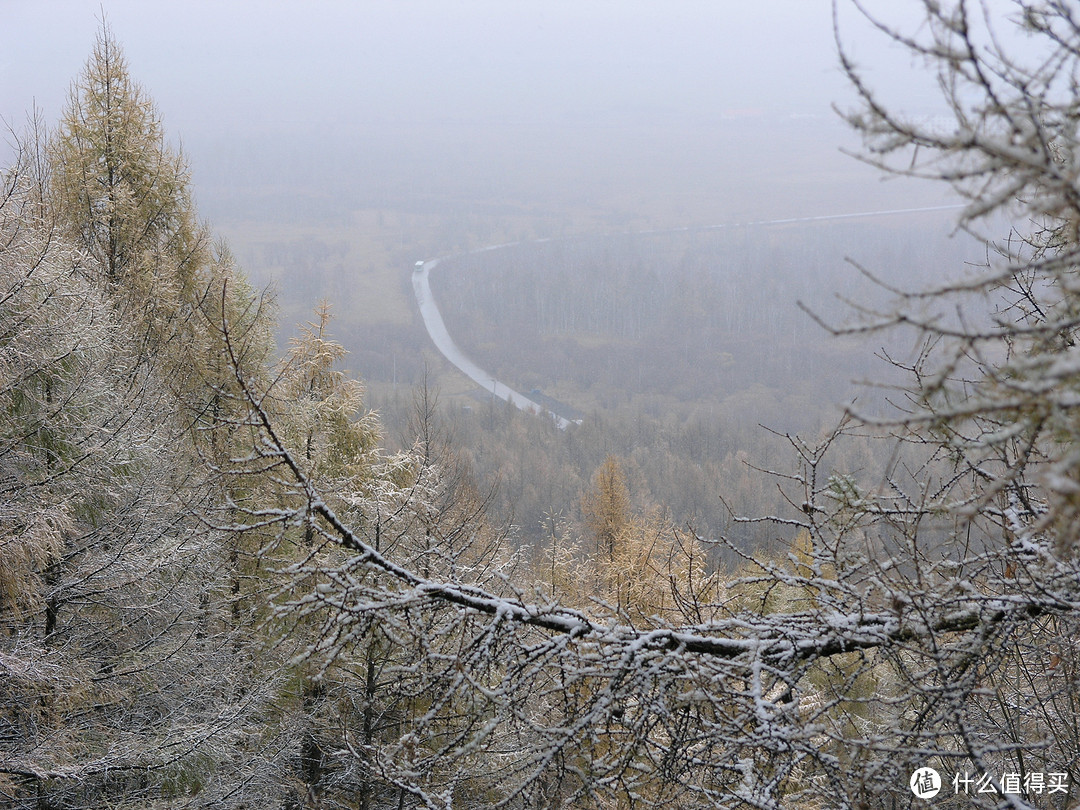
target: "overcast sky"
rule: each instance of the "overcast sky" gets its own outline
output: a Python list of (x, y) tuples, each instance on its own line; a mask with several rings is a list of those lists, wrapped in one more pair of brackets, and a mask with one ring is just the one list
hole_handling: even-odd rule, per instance
[[(650, 183), (667, 171), (670, 189), (699, 183), (715, 186), (744, 163), (770, 162), (768, 155), (734, 155), (746, 142), (725, 141), (721, 121), (761, 119), (763, 127), (776, 131), (776, 121), (828, 120), (838, 134), (807, 133), (804, 139), (826, 138), (814, 146), (830, 161), (844, 135), (830, 106), (849, 97), (835, 54), (830, 0), (331, 0), (309, 2), (200, 0), (170, 3), (141, 0), (0, 0), (0, 115), (16, 129), (34, 103), (51, 122), (60, 115), (67, 89), (86, 61), (104, 14), (127, 55), (131, 72), (156, 101), (171, 139), (183, 141), (199, 182), (212, 184), (230, 170), (221, 164), (222, 142), (240, 144), (230, 162), (257, 159), (268, 133), (278, 133), (294, 152), (347, 149), (368, 159), (374, 185), (417, 185), (418, 172), (455, 161), (470, 167), (467, 181), (487, 171), (506, 176), (535, 157), (541, 174), (578, 161), (584, 174), (603, 163), (604, 180), (639, 184), (642, 163), (654, 164)], [(847, 13), (845, 27), (857, 55), (873, 55), (873, 78), (916, 108), (927, 100), (910, 92), (919, 71), (862, 32)], [(339, 139), (335, 147), (315, 142), (324, 133)], [(387, 167), (400, 161), (400, 177), (389, 177)], [(456, 180), (448, 177), (440, 188), (445, 194)], [(809, 151), (797, 159), (816, 163)], [(705, 180), (698, 165), (712, 167)], [(685, 166), (673, 165), (681, 151)]]
[(835, 74), (828, 0), (678, 0), (670, 2), (554, 0), (514, 2), (490, 0), (363, 2), (207, 2), (161, 3), (139, 0), (0, 0), (3, 112), (9, 118), (35, 97), (50, 108), (86, 59), (102, 8), (140, 78), (165, 107), (178, 114), (232, 115), (287, 116), (332, 108), (348, 114), (399, 115), (424, 107), (425, 114), (505, 108), (522, 110), (620, 103), (662, 99), (672, 107), (755, 105), (761, 101), (803, 107), (826, 104), (840, 86)]
[(846, 93), (834, 52), (830, 0), (401, 0), (326, 0), (311, 2), (193, 0), (180, 3), (113, 0), (0, 0), (0, 112), (9, 122), (35, 101), (53, 116), (71, 79), (81, 68), (93, 43), (102, 10), (128, 55), (132, 70), (158, 101), (171, 126), (244, 120), (254, 122), (321, 116), (352, 119), (575, 115), (625, 107), (654, 107), (679, 116), (761, 107), (823, 114)]

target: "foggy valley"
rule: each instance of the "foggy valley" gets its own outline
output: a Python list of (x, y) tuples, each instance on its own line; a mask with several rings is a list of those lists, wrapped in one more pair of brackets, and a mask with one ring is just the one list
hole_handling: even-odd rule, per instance
[[(1061, 82), (1080, 52), (1080, 27), (1058, 5), (1033, 1), (869, 3), (823, 0), (628, 2), (185, 3), (174, 8), (126, 0), (37, 2), (0, 3), (0, 160), (0, 487), (0, 805), (16, 808), (165, 807), (399, 808), (905, 807), (943, 790), (958, 808), (970, 797), (958, 775), (992, 773), (1013, 807), (1069, 807), (1079, 784), (1076, 492), (1076, 110)], [(436, 348), (419, 309), (413, 277), (423, 277), (454, 344), (493, 381), (478, 386)], [(530, 398), (543, 412), (517, 409), (495, 395), (500, 384)]]

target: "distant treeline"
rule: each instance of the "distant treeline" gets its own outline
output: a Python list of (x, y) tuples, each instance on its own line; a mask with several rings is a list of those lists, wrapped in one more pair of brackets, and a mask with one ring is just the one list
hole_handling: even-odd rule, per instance
[(939, 215), (924, 214), (894, 221), (799, 224), (582, 238), (523, 244), (462, 256), (441, 264), (432, 284), (452, 336), (479, 362), (512, 385), (540, 388), (574, 386), (598, 403), (608, 402), (615, 391), (664, 392), (683, 402), (726, 396), (754, 384), (797, 390), (832, 401), (847, 396), (853, 380), (874, 372), (873, 352), (857, 342), (834, 340), (798, 306), (800, 302), (835, 323), (852, 315), (833, 293), (845, 289), (859, 305), (883, 301), (882, 293), (845, 260), (845, 250), (891, 283), (916, 286), (960, 266), (972, 253), (965, 241), (946, 239)]
[[(940, 214), (919, 214), (888, 220), (591, 237), (522, 244), (445, 261), (433, 275), (436, 296), (452, 335), (482, 365), (521, 390), (541, 389), (587, 414), (582, 426), (565, 433), (499, 403), (445, 403), (456, 446), (480, 481), (499, 482), (493, 505), (530, 543), (542, 540), (546, 515), (557, 513), (580, 520), (580, 495), (609, 453), (624, 459), (632, 496), (641, 506), (662, 505), (676, 523), (690, 522), (705, 535), (724, 533), (748, 548), (773, 541), (762, 525), (733, 523), (724, 501), (746, 515), (782, 512), (783, 496), (750, 467), (775, 465), (790, 455), (783, 433), (814, 435), (835, 425), (843, 405), (858, 397), (859, 408), (886, 408), (887, 391), (857, 386), (854, 380), (886, 380), (893, 370), (878, 357), (881, 338), (832, 337), (796, 304), (801, 301), (828, 320), (842, 324), (859, 316), (832, 292), (845, 289), (852, 304), (868, 306), (888, 298), (845, 259), (844, 249), (890, 284), (915, 286), (961, 271), (974, 252), (968, 242), (948, 239)], [(846, 471), (871, 470), (869, 449), (853, 441), (834, 456)], [(378, 403), (385, 421), (392, 427), (408, 409), (403, 391)], [(889, 355), (904, 358), (912, 351), (899, 333)]]

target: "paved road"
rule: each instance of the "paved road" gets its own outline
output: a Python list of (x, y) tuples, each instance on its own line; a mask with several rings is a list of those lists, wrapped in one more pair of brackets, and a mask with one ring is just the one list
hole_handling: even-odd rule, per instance
[[(413, 270), (413, 288), (419, 308), (429, 335), (442, 354), (455, 366), (481, 387), (522, 410), (539, 414), (547, 413), (559, 428), (564, 430), (574, 422), (549, 411), (539, 404), (494, 378), (490, 373), (482, 369), (463, 352), (450, 337), (430, 289), (429, 274), (439, 263), (441, 259), (434, 259), (423, 263), (422, 269)], [(484, 250), (497, 249), (500, 245), (488, 247)]]
[[(460, 349), (449, 335), (430, 289), (429, 274), (443, 259), (439, 258), (425, 261), (413, 273), (413, 288), (419, 308), (429, 335), (440, 352), (455, 366), (484, 389), (524, 411), (548, 415), (560, 429), (565, 429), (574, 422), (551, 411), (496, 379), (488, 372), (483, 370)], [(740, 228), (896, 215), (958, 209), (963, 205), (944, 205), (931, 207), (899, 209), (769, 220), (708, 226), (642, 231), (641, 235)], [(484, 247), (471, 252), (478, 253), (491, 251), (519, 243), (515, 242)], [(537, 243), (549, 241), (549, 239), (532, 240)]]

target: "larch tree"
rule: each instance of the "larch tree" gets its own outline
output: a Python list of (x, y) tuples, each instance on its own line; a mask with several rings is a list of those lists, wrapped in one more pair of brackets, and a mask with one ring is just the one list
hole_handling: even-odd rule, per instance
[[(265, 709), (270, 694), (248, 669), (256, 649), (222, 621), (227, 595), (218, 535), (201, 518), (213, 500), (188, 444), (188, 426), (163, 378), (143, 358), (143, 342), (118, 313), (93, 260), (59, 230), (50, 205), (43, 205), (43, 143), (33, 136), (21, 142), (18, 160), (4, 172), (0, 202), (0, 458), (0, 660), (4, 685), (0, 695), (0, 803), (7, 807), (150, 807), (196, 793), (219, 798), (264, 796), (273, 780), (260, 747), (236, 746), (254, 715)], [(244, 766), (222, 767), (243, 750)]]
[[(327, 586), (304, 608), (321, 610), (330, 639), (310, 651), (333, 662), (347, 651), (348, 628), (370, 621), (408, 644), (418, 669), (443, 667), (445, 702), (470, 707), (477, 720), (448, 731), (427, 714), (411, 718), (410, 731), (380, 753), (412, 806), (861, 808), (911, 806), (934, 787), (927, 768), (944, 777), (939, 806), (1069, 807), (1075, 799), (1080, 771), (1075, 715), (1080, 567), (1076, 553), (1078, 486), (1076, 315), (1080, 145), (1076, 78), (1080, 73), (1080, 25), (1069, 3), (1014, 0), (1007, 16), (998, 5), (923, 0), (921, 24), (908, 31), (875, 19), (880, 33), (936, 71), (952, 123), (901, 116), (876, 93), (842, 48), (841, 60), (859, 98), (848, 119), (866, 138), (869, 157), (892, 171), (951, 182), (968, 203), (959, 224), (975, 232), (1001, 213), (1017, 230), (996, 242), (989, 265), (929, 291), (896, 292), (895, 306), (867, 316), (853, 331), (914, 327), (922, 341), (897, 417), (874, 427), (900, 441), (891, 465), (875, 477), (835, 470), (829, 459), (857, 418), (816, 443), (789, 436), (794, 465), (773, 472), (790, 510), (754, 520), (791, 540), (791, 555), (758, 556), (730, 546), (745, 562), (737, 579), (697, 599), (685, 593), (685, 614), (644, 628), (504, 584), (454, 580), (377, 550), (364, 529), (335, 515), (299, 459), (278, 441), (256, 390), (246, 393), (253, 414), (263, 425), (262, 453), (287, 470), (325, 542), (340, 546), (350, 561), (324, 571)], [(448, 620), (461, 641), (452, 665), (417, 628)], [(481, 794), (458, 795), (461, 773), (475, 773), (477, 757), (502, 764)], [(416, 758), (423, 741), (429, 758)]]
[(198, 222), (190, 190), (190, 174), (183, 155), (167, 143), (159, 113), (145, 90), (131, 78), (124, 54), (107, 23), (103, 22), (91, 57), (70, 90), (67, 106), (50, 144), (52, 209), (63, 232), (93, 259), (104, 286), (134, 333), (144, 341), (144, 354), (165, 369), (162, 376), (198, 419), (206, 408), (220, 407), (220, 399), (212, 392), (227, 379), (222, 346), (214, 342), (223, 316), (234, 321), (230, 326), (236, 335), (248, 329), (261, 333), (259, 341), (248, 339), (248, 367), (252, 374), (267, 360), (270, 346), (267, 315), (224, 246), (214, 247), (208, 230)]
[[(194, 220), (183, 163), (163, 146), (159, 123), (147, 98), (129, 79), (112, 34), (105, 28), (60, 129), (50, 140), (36, 121), (4, 175), (0, 211), (0, 468), (4, 506), (0, 513), (0, 655), (4, 672), (0, 803), (13, 807), (150, 807), (199, 801), (224, 806), (263, 802), (280, 793), (283, 767), (277, 758), (288, 742), (246, 744), (247, 734), (271, 741), (282, 729), (254, 728), (249, 721), (266, 713), (285, 670), (271, 669), (257, 636), (228, 622), (230, 598), (226, 548), (231, 535), (216, 531), (207, 520), (224, 489), (211, 461), (237, 449), (227, 439), (228, 382), (238, 361), (254, 379), (267, 350), (269, 329), (225, 251), (211, 251)], [(226, 357), (223, 343), (213, 343), (226, 322), (248, 352)]]
[(631, 519), (631, 502), (625, 474), (618, 458), (609, 455), (594, 474), (590, 486), (583, 494), (581, 500), (581, 509), (586, 529), (593, 541), (594, 551), (598, 566), (615, 564), (617, 537)]
[[(581, 605), (593, 599), (605, 605), (624, 621), (643, 626), (670, 619), (692, 604), (699, 604), (706, 599), (705, 593), (715, 586), (715, 579), (707, 571), (707, 551), (695, 534), (677, 531), (664, 517), (663, 510), (653, 507), (640, 512), (633, 509), (622, 463), (614, 456), (608, 456), (594, 474), (590, 485), (581, 496), (581, 507), (586, 535), (582, 543), (563, 537), (564, 557), (562, 577), (567, 584), (575, 578), (573, 568), (577, 568), (580, 588), (586, 568), (591, 570), (593, 589), (566, 595), (570, 604)], [(583, 545), (593, 548), (588, 560), (575, 560), (565, 552)], [(553, 534), (550, 565), (557, 551), (557, 538)], [(547, 579), (553, 586), (556, 580), (553, 572)]]
[(131, 79), (125, 58), (110, 29), (103, 23), (94, 51), (81, 76), (73, 85), (53, 149), (56, 203), (67, 230), (77, 244), (93, 256), (109, 284), (173, 295), (194, 282), (206, 254), (205, 235), (196, 223), (188, 183), (188, 172), (183, 158), (165, 143), (160, 117), (144, 90)]
[(324, 301), (316, 308), (315, 320), (303, 325), (299, 336), (292, 340), (290, 350), (284, 359), (277, 381), (271, 389), (273, 396), (282, 401), (283, 410), (288, 414), (288, 439), (310, 468), (323, 480), (346, 479), (354, 486), (369, 473), (375, 459), (374, 452), (380, 439), (378, 424), (372, 413), (363, 411), (363, 386), (339, 367), (347, 352), (343, 346), (331, 338), (329, 329), (332, 318), (329, 304)]

